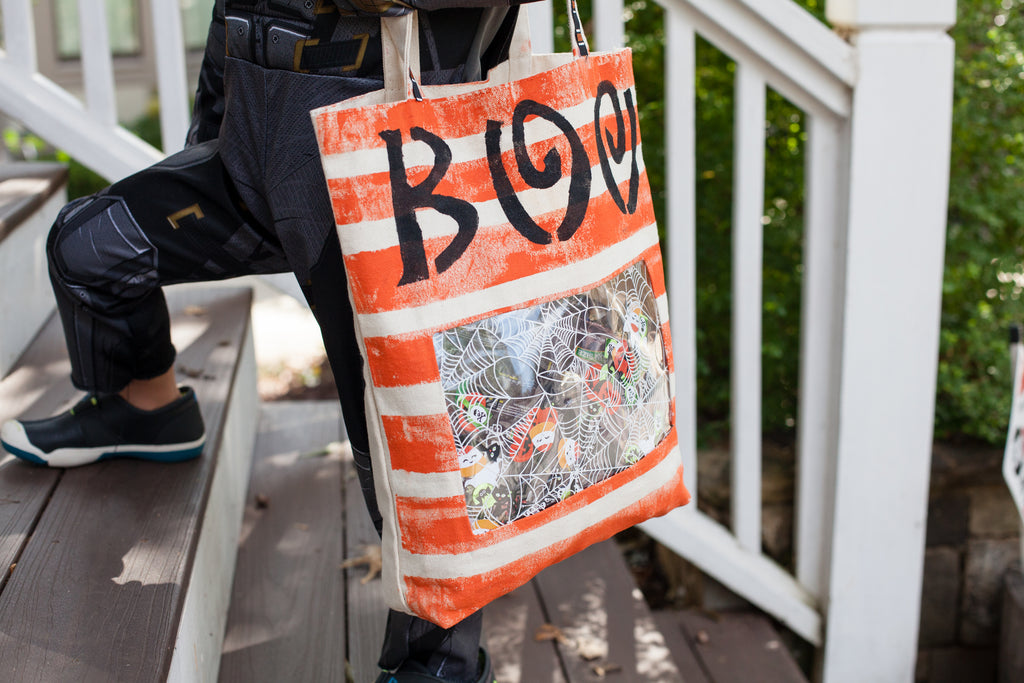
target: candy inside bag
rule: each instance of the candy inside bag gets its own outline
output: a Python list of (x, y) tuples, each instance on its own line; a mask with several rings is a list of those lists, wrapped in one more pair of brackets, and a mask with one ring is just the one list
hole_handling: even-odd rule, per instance
[(670, 390), (665, 351), (654, 296), (642, 261), (587, 292), (483, 319), (434, 334), (434, 347), (458, 455), (468, 515), (475, 533), (483, 533), (545, 509), (625, 469), (651, 452), (670, 430)]

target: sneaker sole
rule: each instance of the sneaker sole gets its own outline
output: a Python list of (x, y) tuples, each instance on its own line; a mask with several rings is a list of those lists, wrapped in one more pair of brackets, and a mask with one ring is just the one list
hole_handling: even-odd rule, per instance
[(167, 463), (182, 462), (196, 458), (201, 454), (205, 443), (205, 435), (194, 441), (167, 445), (124, 444), (112, 447), (106, 446), (87, 448), (61, 448), (49, 453), (44, 452), (32, 445), (20, 424), (16, 422), (8, 422), (4, 427), (0, 443), (8, 452), (21, 459), (34, 464), (59, 468), (74, 467), (110, 459), (128, 458)]

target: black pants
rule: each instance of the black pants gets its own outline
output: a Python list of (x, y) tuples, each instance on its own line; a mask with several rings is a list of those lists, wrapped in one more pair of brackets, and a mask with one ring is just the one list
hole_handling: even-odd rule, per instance
[[(223, 279), (250, 274), (294, 272), (320, 326), (328, 356), (338, 386), (344, 416), (368, 510), (380, 534), (381, 520), (373, 490), (363, 399), (363, 379), (341, 254), (309, 114), (311, 109), (381, 87), (377, 81), (270, 70), (229, 57), (226, 66), (227, 109), (219, 138), (187, 149), (96, 194), (70, 203), (60, 214), (47, 241), (50, 272), (71, 357), (73, 383), (82, 390), (116, 392), (133, 379), (152, 378), (171, 369), (175, 357), (162, 285)], [(410, 656), (450, 680), (474, 680), (482, 619), (478, 613), (447, 631), (415, 617), (391, 612), (380, 665), (393, 670)]]

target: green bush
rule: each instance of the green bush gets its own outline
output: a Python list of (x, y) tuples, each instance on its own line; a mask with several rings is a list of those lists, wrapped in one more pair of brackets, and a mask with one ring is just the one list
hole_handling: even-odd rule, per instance
[[(697, 388), (699, 441), (706, 442), (724, 439), (729, 431), (731, 346), (732, 274), (733, 91), (735, 64), (710, 44), (698, 38), (696, 57), (696, 136)], [(806, 136), (803, 113), (771, 90), (767, 101), (762, 343), (763, 432), (780, 442), (793, 440), (797, 405), (801, 278), (800, 271), (803, 223), (803, 149)], [(660, 224), (665, 225), (664, 57), (662, 11), (654, 2), (639, 0), (628, 3), (627, 42), (633, 50), (645, 159)], [(805, 0), (805, 6), (820, 16), (819, 0)]]
[[(970, 439), (999, 445), (1004, 439), (1012, 387), (1006, 329), (1021, 319), (1020, 297), (1024, 286), (1024, 184), (1024, 14), (1021, 0), (959, 0), (957, 25), (952, 32), (957, 44), (950, 197), (935, 424), (938, 439)], [(697, 382), (700, 440), (716, 440), (728, 434), (731, 349), (731, 247), (733, 63), (707, 43), (697, 40)], [(792, 440), (797, 404), (803, 213), (803, 145), (805, 138), (803, 113), (770, 91), (767, 120), (763, 337), (763, 430), (767, 436), (786, 441)], [(664, 225), (664, 161), (661, 10), (652, 2), (629, 2), (628, 43), (633, 47), (646, 160), (654, 193), (657, 212)], [(802, 0), (801, 5), (823, 20), (823, 0)]]
[(1024, 14), (1021, 0), (958, 0), (958, 23), (952, 32), (957, 44), (954, 90), (954, 124), (945, 273), (943, 287), (942, 325), (936, 408), (936, 436), (946, 439), (976, 439), (997, 445), (1005, 440), (1012, 384), (1006, 334), (1010, 325), (1021, 321), (1021, 292), (1024, 285), (1024, 184)]

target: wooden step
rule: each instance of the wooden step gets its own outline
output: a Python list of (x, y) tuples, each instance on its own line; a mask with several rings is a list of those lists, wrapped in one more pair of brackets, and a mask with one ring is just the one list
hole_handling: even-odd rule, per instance
[(680, 662), (686, 662), (684, 672), (686, 682), (702, 683), (708, 681), (727, 683), (742, 683), (746, 681), (762, 681), (766, 683), (807, 683), (807, 679), (765, 614), (744, 610), (732, 612), (704, 613), (695, 610), (678, 612), (664, 611), (657, 613), (657, 621)]
[[(263, 406), (220, 673), (222, 683), (274, 681), (343, 681), (347, 666), (348, 679), (360, 683), (374, 680), (386, 614), (379, 580), (362, 583), (364, 569), (339, 569), (344, 558), (358, 556), (377, 539), (367, 514), (347, 449), (325, 449), (344, 436), (338, 404), (331, 402), (275, 402)], [(548, 569), (527, 584), (487, 606), (484, 612), (485, 644), (490, 651), (499, 683), (691, 682), (803, 681), (766, 620), (740, 630), (719, 630), (717, 623), (702, 624), (703, 615), (691, 612), (650, 612), (614, 540), (596, 545)], [(746, 677), (751, 670), (717, 661), (730, 650), (733, 661), (774, 663), (767, 676)]]
[(342, 440), (340, 407), (337, 401), (265, 404), (262, 408), (245, 510), (220, 671), (220, 681), (286, 681), (290, 682), (345, 681), (346, 643), (345, 576), (339, 568), (343, 555), (342, 454), (327, 452), (326, 445)]
[[(258, 410), (255, 363), (250, 326), (250, 290), (185, 290), (169, 293), (179, 381), (196, 388), (208, 433), (207, 449), (199, 459), (178, 465), (116, 460), (64, 471), (29, 466), (7, 455), (0, 462), (0, 648), (0, 681), (208, 681), (216, 678)], [(11, 374), (0, 383), (0, 419), (42, 417), (63, 409), (77, 397), (68, 377), (69, 367), (58, 320), (53, 317)]]
[(0, 299), (0, 378), (6, 375), (51, 313), (55, 305), (49, 281), (45, 253), (46, 238), (50, 227), (66, 200), (67, 169), (62, 165), (53, 163), (15, 163), (0, 165), (0, 271), (4, 282)]

